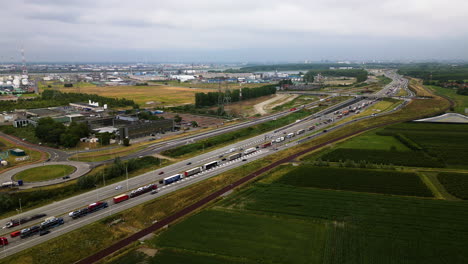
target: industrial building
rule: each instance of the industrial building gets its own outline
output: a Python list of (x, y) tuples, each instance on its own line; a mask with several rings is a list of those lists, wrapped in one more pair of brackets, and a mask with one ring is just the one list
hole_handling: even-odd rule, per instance
[(149, 136), (159, 133), (163, 133), (169, 131), (173, 131), (174, 127), (174, 121), (171, 119), (165, 119), (161, 120), (147, 120), (135, 122), (132, 122), (126, 125), (119, 127), (119, 139), (128, 138), (132, 139), (140, 137)]

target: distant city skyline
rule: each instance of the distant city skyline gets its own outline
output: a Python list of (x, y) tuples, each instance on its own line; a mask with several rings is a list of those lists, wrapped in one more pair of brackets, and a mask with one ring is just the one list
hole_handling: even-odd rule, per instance
[(24, 46), (27, 62), (68, 62), (72, 63), (95, 62), (113, 63), (124, 62), (211, 62), (215, 63), (244, 62), (258, 63), (267, 62), (290, 62), (332, 60), (370, 61), (374, 60), (421, 61), (444, 60), (468, 61), (468, 15), (468, 2), (460, 0), (385, 0), (381, 1), (359, 0), (302, 0), (282, 1), (276, 0), (200, 1), (136, 0), (132, 1), (100, 0), (26, 0), (22, 1), (5, 1), (2, 5), (0, 36), (0, 62), (17, 63), (21, 61), (21, 47)]

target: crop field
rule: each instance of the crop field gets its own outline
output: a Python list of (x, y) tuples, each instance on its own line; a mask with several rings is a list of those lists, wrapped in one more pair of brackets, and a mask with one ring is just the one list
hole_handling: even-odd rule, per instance
[(305, 221), (301, 219), (287, 218), (273, 218), (268, 216), (253, 214), (245, 214), (238, 212), (229, 212), (218, 210), (209, 210), (200, 213), (183, 222), (163, 233), (157, 239), (156, 244), (161, 247), (180, 248), (193, 251), (210, 252), (232, 257), (240, 256), (257, 261), (261, 260), (268, 263), (316, 263), (320, 260), (326, 236), (326, 227), (323, 221)]
[[(195, 98), (194, 94), (198, 92), (209, 92), (209, 89), (200, 89), (179, 87), (163, 86), (154, 85), (150, 86), (108, 86), (102, 87), (87, 85), (89, 86), (79, 87), (81, 93), (97, 94), (98, 95), (114, 98), (124, 98), (132, 100), (145, 107), (147, 102), (154, 102), (154, 106), (173, 106), (187, 104), (192, 104), (195, 102)], [(65, 88), (63, 87), (58, 90), (65, 92), (77, 92), (77, 87)]]
[(391, 135), (402, 134), (423, 148), (423, 150), (431, 155), (440, 159), (448, 165), (458, 167), (468, 167), (468, 140), (468, 124), (447, 124), (425, 123), (404, 123), (385, 128), (382, 132), (382, 134)]
[(339, 148), (363, 149), (380, 150), (389, 150), (393, 148), (398, 151), (410, 151), (410, 149), (403, 144), (393, 136), (385, 136), (377, 135), (375, 131), (371, 131), (346, 141), (339, 145)]
[(426, 154), (422, 152), (406, 151), (399, 151), (363, 149), (343, 148), (338, 148), (323, 155), (321, 159), (335, 162), (348, 160), (352, 160), (356, 162), (365, 161), (376, 164), (388, 164), (405, 166), (424, 167), (444, 167), (443, 163), (434, 158), (430, 157)]
[(321, 262), (310, 263), (466, 263), (468, 259), (468, 253), (465, 249), (468, 232), (468, 226), (466, 222), (468, 215), (468, 203), (416, 198), (389, 196), (374, 194), (343, 192), (316, 189), (257, 184), (256, 186), (232, 196), (220, 204), (231, 210), (238, 210), (247, 214), (254, 212), (258, 214), (262, 213), (275, 218), (291, 217), (328, 220), (332, 228), (328, 230)]
[(468, 200), (468, 174), (466, 173), (438, 173), (437, 177), (439, 181), (449, 193), (461, 199)]
[(300, 166), (289, 172), (279, 179), (275, 183), (300, 187), (312, 187), (328, 189), (345, 190), (361, 192), (365, 192), (389, 194), (415, 196), (433, 197), (432, 194), (423, 183), (419, 177), (414, 173), (399, 172), (393, 171), (383, 171), (359, 169), (339, 168), (325, 168), (309, 166)]

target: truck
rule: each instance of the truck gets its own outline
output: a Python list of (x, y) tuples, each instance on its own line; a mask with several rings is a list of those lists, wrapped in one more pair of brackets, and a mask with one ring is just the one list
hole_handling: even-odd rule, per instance
[(290, 133), (288, 134), (287, 134), (286, 138), (291, 138), (295, 136), (295, 134), (294, 133)]
[(219, 162), (217, 161), (212, 161), (208, 163), (207, 163), (202, 166), (203, 170), (208, 170), (219, 165)]
[(115, 205), (116, 204), (127, 200), (130, 198), (129, 195), (125, 194), (120, 195), (115, 197), (113, 197), (113, 201)]
[(98, 202), (93, 203), (89, 205), (88, 206), (88, 211), (89, 213), (100, 210), (104, 208), (107, 208), (108, 206), (107, 202), (98, 201)]
[(157, 189), (157, 185), (155, 184), (151, 184), (141, 187), (138, 188), (138, 189), (131, 191), (130, 196), (129, 194), (130, 198), (132, 198), (138, 196), (151, 191)]
[(60, 217), (56, 218), (57, 217), (52, 217), (48, 218), (43, 222), (40, 225), (40, 229), (43, 230), (47, 230), (64, 224), (64, 219)]
[(296, 134), (299, 135), (305, 133), (305, 130), (303, 129), (301, 129), (297, 131)]
[(344, 112), (343, 110), (343, 115), (348, 115), (349, 113), (348, 109), (347, 111), (346, 109)]
[(36, 234), (39, 233), (40, 229), (40, 226), (38, 225), (37, 225), (21, 230), (20, 238), (21, 237), (22, 239)]
[(22, 231), (17, 230), (19, 231), (15, 231), (10, 233), (10, 237), (13, 238), (19, 236), (20, 236), (21, 232)]
[(88, 214), (88, 208), (86, 207), (87, 208), (83, 208), (69, 213), (69, 216), (74, 219), (76, 219), (82, 216), (84, 216)]
[(240, 153), (233, 154), (228, 157), (228, 161), (231, 161), (241, 157), (242, 155), (242, 153), (238, 152)]
[(189, 177), (196, 174), (201, 172), (202, 170), (202, 168), (201, 167), (197, 167), (192, 169), (191, 169), (184, 172), (184, 176), (187, 177)]
[(272, 142), (268, 142), (263, 144), (262, 143), (261, 148), (266, 148), (272, 145)]
[(47, 215), (45, 214), (36, 214), (34, 215), (18, 219), (13, 219), (6, 223), (5, 227), (7, 228), (11, 228), (19, 225), (22, 224), (26, 223), (30, 221), (38, 219), (43, 217)]
[(5, 246), (9, 244), (8, 239), (5, 237), (0, 237), (0, 246)]
[(243, 153), (243, 155), (247, 155), (252, 153), (256, 151), (258, 149), (254, 148), (250, 148), (246, 149)]
[(181, 174), (177, 174), (169, 177), (167, 177), (163, 179), (163, 184), (167, 185), (180, 180), (182, 179), (182, 175)]

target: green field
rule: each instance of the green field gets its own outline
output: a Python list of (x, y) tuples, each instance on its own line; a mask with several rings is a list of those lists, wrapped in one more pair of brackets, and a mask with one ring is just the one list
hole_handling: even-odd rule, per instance
[(449, 167), (468, 167), (468, 139), (468, 124), (448, 124), (426, 123), (404, 123), (387, 127), (381, 132), (387, 135), (395, 135), (399, 133), (403, 135), (418, 145), (422, 147), (423, 151), (436, 158), (442, 161)]
[(384, 171), (357, 169), (339, 168), (325, 168), (309, 166), (300, 166), (289, 172), (275, 182), (282, 184), (301, 187), (314, 187), (318, 188), (342, 190), (400, 195), (419, 196), (432, 197), (432, 194), (422, 182), (420, 178), (414, 173), (410, 173), (391, 171)]
[[(369, 132), (351, 139), (340, 144), (333, 151), (325, 151), (320, 158), (323, 160), (336, 161), (352, 160), (356, 162), (363, 161), (379, 164), (389, 164), (405, 166), (424, 167), (443, 167), (464, 168), (468, 167), (468, 145), (468, 124), (446, 124), (409, 122), (390, 126), (373, 132)], [(319, 155), (315, 154), (310, 157), (306, 157), (306, 159), (313, 159)]]
[(466, 173), (439, 173), (437, 177), (439, 181), (444, 187), (448, 192), (456, 197), (463, 199), (468, 200), (468, 174)]
[(70, 174), (75, 171), (75, 167), (67, 165), (46, 165), (44, 166), (36, 167), (22, 171), (14, 175), (14, 179), (17, 180), (21, 179), (26, 182), (44, 181), (59, 178)]
[(434, 158), (430, 157), (424, 153), (420, 152), (398, 151), (363, 149), (358, 149), (339, 148), (327, 153), (320, 158), (323, 160), (333, 161), (335, 162), (348, 160), (352, 160), (356, 162), (365, 161), (376, 164), (389, 164), (405, 166), (426, 167), (442, 167), (445, 165)]
[(240, 212), (228, 212), (220, 210), (209, 210), (200, 213), (183, 222), (163, 233), (157, 240), (156, 245), (172, 248), (181, 248), (193, 251), (206, 252), (214, 252), (218, 254), (233, 257), (241, 256), (248, 259), (261, 260), (267, 263), (317, 263), (320, 259), (328, 227), (320, 220), (312, 221), (290, 218), (274, 218), (267, 216), (255, 214), (247, 214)]
[(362, 149), (381, 150), (391, 150), (393, 146), (393, 148), (398, 151), (409, 151), (411, 150), (399, 141), (399, 140), (392, 136), (383, 136), (377, 135), (375, 131), (372, 131), (353, 138), (339, 145), (340, 148)]
[(205, 255), (237, 259), (246, 259), (244, 263), (432, 263), (467, 263), (468, 253), (465, 249), (468, 232), (466, 221), (468, 214), (468, 202), (451, 202), (438, 200), (325, 190), (282, 186), (277, 184), (256, 184), (255, 186), (231, 196), (217, 204), (214, 208), (200, 213), (172, 227), (154, 240), (155, 246), (162, 250), (175, 249), (183, 251), (172, 251), (169, 257), (163, 253), (159, 263), (201, 263), (190, 259), (191, 254), (198, 256)]
[(468, 108), (468, 96), (464, 95), (459, 95), (455, 89), (448, 88), (444, 88), (439, 86), (434, 86), (430, 85), (432, 86), (425, 86), (436, 92), (436, 94), (442, 95), (450, 98), (454, 100), (456, 104), (455, 109), (454, 107), (455, 112), (463, 114), (465, 114), (465, 108)]

